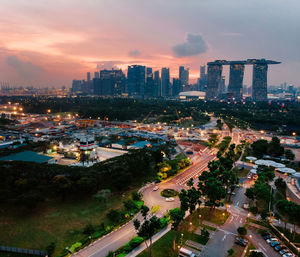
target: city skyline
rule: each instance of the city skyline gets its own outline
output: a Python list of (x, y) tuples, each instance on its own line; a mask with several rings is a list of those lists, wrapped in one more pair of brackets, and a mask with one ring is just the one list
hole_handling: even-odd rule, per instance
[[(275, 59), (281, 61), (283, 65), (271, 67), (269, 85), (279, 85), (285, 81), (289, 84), (300, 85), (300, 79), (297, 73), (300, 67), (300, 58), (297, 48), (299, 40), (298, 32), (300, 21), (295, 8), (299, 3), (295, 1), (285, 3), (278, 1), (251, 1), (244, 3), (234, 0), (227, 1), (226, 4), (219, 0), (211, 1), (190, 1), (188, 5), (181, 1), (159, 1), (143, 2), (134, 0), (101, 2), (87, 1), (83, 2), (75, 1), (54, 1), (46, 4), (42, 1), (3, 1), (1, 10), (0, 75), (0, 81), (8, 81), (11, 86), (19, 85), (48, 86), (70, 86), (72, 79), (80, 79), (89, 71), (91, 75), (103, 68), (120, 67), (126, 74), (128, 66), (136, 64), (159, 70), (163, 67), (170, 67), (170, 78), (178, 77), (178, 67), (182, 65), (189, 68), (191, 82), (196, 82), (200, 72), (200, 65), (205, 65), (210, 61), (217, 59), (237, 59), (258, 58)], [(251, 85), (252, 70), (245, 68), (245, 84)], [(226, 77), (226, 85), (229, 78), (229, 68), (224, 68), (223, 73)], [(256, 19), (250, 19), (254, 14)]]

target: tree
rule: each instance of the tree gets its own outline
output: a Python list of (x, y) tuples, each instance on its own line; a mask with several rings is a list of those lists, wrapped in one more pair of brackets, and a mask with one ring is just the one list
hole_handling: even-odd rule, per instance
[(281, 146), (280, 141), (278, 138), (279, 137), (272, 137), (272, 139), (268, 146), (268, 154), (273, 156), (278, 157), (282, 156), (284, 153), (284, 148)]
[(201, 204), (200, 197), (201, 197), (201, 193), (193, 186), (194, 183), (192, 178), (191, 178), (188, 183), (189, 187), (190, 187), (188, 190), (182, 189), (180, 193), (179, 192), (179, 197), (181, 204), (181, 209), (184, 213), (188, 210), (189, 210), (190, 216), (191, 219), (193, 211), (196, 209), (197, 204)]
[(252, 151), (254, 156), (258, 158), (262, 158), (263, 156), (263, 155), (267, 154), (268, 149), (269, 145), (267, 140), (263, 140), (261, 139), (256, 141), (251, 145)]
[(231, 248), (227, 251), (228, 255), (228, 256), (232, 256), (234, 253), (234, 249)]
[(281, 178), (277, 178), (275, 181), (275, 185), (278, 191), (279, 191), (285, 195), (285, 191), (287, 186), (285, 181)]
[(124, 208), (129, 211), (137, 209), (137, 207), (134, 201), (130, 199), (126, 200), (128, 201), (123, 202)]
[(237, 231), (239, 235), (245, 236), (247, 233), (247, 229), (244, 227), (238, 227)]
[(217, 125), (216, 125), (219, 130), (222, 130), (223, 124), (221, 120), (219, 118), (217, 121)]
[(107, 215), (107, 218), (114, 224), (118, 223), (121, 219), (121, 214), (119, 210), (110, 210)]
[(288, 160), (294, 160), (295, 159), (295, 155), (294, 154), (290, 149), (286, 149), (284, 152), (285, 156)]
[(209, 200), (205, 203), (210, 206), (211, 206), (211, 211), (213, 211), (217, 205), (218, 207), (220, 203), (220, 200), (226, 196), (226, 191), (224, 186), (220, 180), (219, 180), (215, 177), (211, 176), (207, 179), (203, 176), (204, 172), (199, 177), (199, 182), (198, 186), (201, 191), (208, 199)]
[(210, 239), (209, 238), (210, 233), (204, 228), (202, 228), (201, 231), (201, 237), (205, 243), (206, 242)]
[(83, 234), (89, 235), (89, 236), (93, 234), (95, 231), (95, 229), (93, 225), (91, 224), (87, 224), (89, 225), (86, 225), (83, 231)]
[[(172, 229), (177, 232), (178, 232), (178, 228), (185, 215), (183, 211), (180, 208), (176, 208), (169, 211), (170, 217), (172, 221)], [(175, 236), (173, 242), (173, 246), (174, 250), (176, 250), (175, 241), (176, 241), (177, 233), (175, 233)]]
[(46, 251), (49, 257), (53, 257), (52, 256), (55, 250), (56, 246), (57, 245), (53, 242), (52, 242), (46, 247)]
[(131, 193), (131, 196), (134, 201), (140, 201), (142, 198), (142, 194), (136, 191), (135, 191)]
[(149, 256), (152, 257), (152, 238), (155, 233), (160, 227), (160, 219), (155, 216), (153, 216), (149, 219), (148, 217), (147, 219), (147, 214), (149, 210), (150, 209), (146, 206), (143, 206), (142, 209), (142, 215), (144, 218), (143, 222), (141, 223), (140, 221), (136, 220), (134, 220), (134, 224), (135, 228), (137, 231), (138, 236), (142, 237), (146, 240), (149, 239), (149, 248), (147, 244), (147, 248), (149, 249)]

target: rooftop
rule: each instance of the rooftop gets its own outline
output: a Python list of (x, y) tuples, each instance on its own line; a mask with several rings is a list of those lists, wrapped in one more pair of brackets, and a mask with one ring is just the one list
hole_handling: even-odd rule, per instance
[(22, 152), (21, 152), (7, 156), (2, 157), (1, 156), (0, 161), (22, 161), (39, 163), (43, 163), (47, 162), (52, 159), (54, 158), (44, 155), (42, 155), (32, 151), (24, 151)]

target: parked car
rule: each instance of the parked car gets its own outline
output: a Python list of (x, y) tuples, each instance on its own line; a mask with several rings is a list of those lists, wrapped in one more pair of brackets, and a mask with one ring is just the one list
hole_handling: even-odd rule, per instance
[(265, 232), (261, 234), (263, 235), (261, 236), (265, 237), (270, 235), (270, 233), (266, 232)]
[(153, 188), (153, 191), (157, 191), (159, 188), (160, 187), (156, 186)]
[(265, 241), (266, 240), (274, 236), (270, 235), (272, 234), (267, 234), (269, 235), (264, 236)]
[(281, 244), (277, 241), (274, 241), (270, 243), (271, 248), (272, 247), (274, 247)]
[(284, 257), (294, 257), (295, 255), (291, 253), (287, 253), (282, 256)]
[(287, 249), (285, 245), (277, 245), (274, 247), (275, 251), (279, 252), (281, 250)]
[(288, 249), (284, 249), (279, 251), (280, 255), (283, 255), (290, 252), (289, 251)]
[(272, 237), (268, 239), (265, 241), (269, 244), (274, 241), (278, 241), (279, 240), (275, 237)]
[(174, 198), (170, 197), (171, 198), (166, 198), (167, 203), (168, 202), (171, 202), (175, 200)]
[(235, 244), (236, 243), (238, 245), (245, 247), (248, 243), (249, 242), (245, 239), (241, 238), (236, 238)]

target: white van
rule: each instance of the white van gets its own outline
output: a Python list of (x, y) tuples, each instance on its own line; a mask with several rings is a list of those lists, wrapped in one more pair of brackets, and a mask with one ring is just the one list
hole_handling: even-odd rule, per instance
[(183, 247), (181, 249), (180, 247), (179, 256), (180, 257), (195, 257), (195, 254), (191, 251)]

